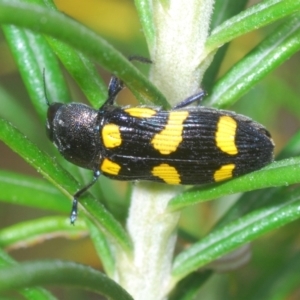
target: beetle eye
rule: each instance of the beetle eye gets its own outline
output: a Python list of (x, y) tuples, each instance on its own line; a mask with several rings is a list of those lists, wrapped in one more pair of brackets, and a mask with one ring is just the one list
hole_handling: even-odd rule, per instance
[(58, 110), (64, 105), (61, 103), (54, 103), (50, 105), (47, 112), (47, 120), (46, 129), (48, 137), (52, 142), (53, 140), (53, 125), (54, 119)]

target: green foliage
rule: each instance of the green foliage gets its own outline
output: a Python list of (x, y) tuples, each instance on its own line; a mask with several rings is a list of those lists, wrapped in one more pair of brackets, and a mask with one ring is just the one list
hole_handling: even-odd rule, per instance
[[(57, 58), (76, 82), (92, 106), (98, 108), (106, 99), (106, 90), (104, 82), (95, 68), (94, 62), (123, 80), (140, 102), (170, 107), (165, 98), (150, 81), (110, 44), (93, 31), (56, 10), (54, 4), (49, 0), (42, 1), (0, 0), (0, 23), (39, 120), (35, 122), (22, 108), (17, 99), (0, 86), (0, 97), (5, 109), (1, 107), (0, 139), (42, 175), (44, 179), (38, 179), (12, 171), (0, 170), (0, 200), (18, 206), (22, 205), (59, 213), (68, 214), (73, 193), (84, 183), (84, 174), (76, 168), (65, 164), (56, 152), (57, 159), (52, 157), (54, 149), (45, 147), (38, 138), (33, 142), (26, 137), (26, 132), (41, 127), (47, 117), (42, 72), (46, 69), (46, 88), (50, 101), (69, 102), (71, 98)], [(194, 299), (213, 272), (207, 271), (202, 273), (198, 270), (233, 250), (293, 221), (300, 218), (300, 189), (296, 184), (300, 182), (299, 162), (300, 148), (300, 134), (295, 134), (283, 147), (279, 160), (256, 172), (225, 182), (186, 189), (171, 200), (167, 210), (173, 212), (201, 202), (240, 193), (238, 199), (202, 239), (199, 235), (189, 240), (182, 235), (184, 242), (192, 242), (190, 247), (180, 251), (174, 259), (171, 282), (175, 287), (170, 299), (184, 300)], [(204, 56), (212, 57), (220, 48), (203, 81), (210, 93), (204, 105), (222, 108), (230, 106), (251, 89), (281, 64), (285, 62), (300, 49), (300, 0), (263, 1), (243, 11), (244, 0), (236, 7), (231, 0), (218, 0), (212, 19), (213, 28), (207, 40)], [(99, 185), (80, 199), (80, 217), (75, 227), (70, 226), (65, 217), (55, 216), (22, 221), (0, 230), (0, 245), (2, 249), (34, 244), (56, 236), (72, 238), (89, 234), (94, 244), (97, 253), (108, 276), (114, 277), (117, 255), (132, 255), (132, 242), (122, 223), (128, 211), (130, 189), (124, 188), (123, 199), (119, 199), (115, 183), (102, 177)], [(50, 284), (69, 285), (99, 293), (111, 299), (132, 299), (127, 292), (111, 279), (94, 269), (61, 260), (18, 263), (1, 250), (0, 255), (0, 291), (16, 290), (27, 299), (56, 299), (48, 291), (36, 286)], [(294, 292), (299, 284), (299, 276), (295, 276), (299, 262), (299, 254), (294, 256), (287, 262), (279, 262), (272, 267), (260, 262), (260, 274), (269, 278), (265, 286), (261, 284), (263, 278), (251, 279), (251, 284), (260, 288), (239, 289), (230, 299), (273, 299), (277, 293), (283, 299)], [(267, 24), (269, 32), (261, 38), (261, 42), (216, 80), (224, 55), (226, 44), (243, 35), (250, 34)], [(153, 45), (155, 38), (155, 29), (148, 0), (135, 0), (148, 45)], [(266, 105), (275, 107), (276, 121), (280, 123), (280, 110), (286, 109), (292, 111), (297, 107), (297, 99), (291, 104), (292, 88), (281, 83), (290, 94), (281, 103), (270, 100)], [(281, 250), (284, 257), (289, 257), (293, 244), (290, 239)], [(270, 118), (267, 110), (264, 115), (267, 125)], [(222, 292), (216, 299), (226, 299)], [(285, 279), (279, 286), (280, 277)], [(296, 110), (293, 115), (298, 118)]]

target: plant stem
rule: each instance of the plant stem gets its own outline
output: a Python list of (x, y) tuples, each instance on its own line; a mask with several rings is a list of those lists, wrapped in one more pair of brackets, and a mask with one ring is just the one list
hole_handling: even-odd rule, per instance
[[(161, 90), (172, 105), (197, 92), (200, 86), (200, 82), (208, 64), (200, 60), (207, 36), (213, 4), (214, 0), (190, 0), (188, 4), (183, 0), (160, 1), (156, 0), (141, 0), (144, 4), (139, 6), (139, 13), (148, 21), (141, 23), (146, 26), (152, 18), (154, 34), (146, 37), (151, 39), (148, 43), (152, 61), (151, 72), (151, 80)], [(166, 212), (166, 208), (169, 200), (182, 191), (182, 187), (144, 182), (140, 182), (134, 185), (132, 195), (132, 201), (127, 224), (128, 229), (134, 248), (132, 258), (123, 253), (117, 253), (117, 269), (115, 275), (115, 279), (132, 295), (135, 300), (160, 300), (165, 299), (172, 288), (170, 274), (176, 238), (175, 229), (179, 219), (179, 213)], [(149, 8), (152, 8), (152, 15), (149, 15)], [(150, 32), (144, 27), (144, 32)], [(145, 11), (141, 10), (145, 7)]]
[(182, 188), (160, 184), (140, 182), (136, 184), (133, 190), (132, 199), (127, 225), (134, 247), (133, 257), (129, 258), (124, 255), (118, 259), (118, 267), (119, 274), (117, 279), (122, 286), (136, 299), (154, 300), (163, 299), (169, 291), (170, 274), (171, 270), (173, 253), (176, 240), (175, 230), (180, 214), (178, 213), (166, 213), (166, 207), (170, 199), (176, 195)]
[(207, 38), (212, 10), (214, 1), (210, 0), (195, 0), (187, 2), (183, 0), (178, 0), (174, 1), (153, 1), (153, 18), (156, 30), (156, 39), (150, 51), (153, 62), (150, 79), (162, 92), (172, 106), (193, 94), (199, 89), (203, 74), (211, 61), (211, 58), (203, 61), (199, 59), (203, 56), (204, 46)]

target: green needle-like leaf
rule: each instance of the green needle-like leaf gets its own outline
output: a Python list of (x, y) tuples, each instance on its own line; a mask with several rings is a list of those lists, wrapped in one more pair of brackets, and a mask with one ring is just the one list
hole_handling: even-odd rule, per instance
[[(71, 47), (60, 41), (51, 37), (47, 37), (47, 41), (51, 46), (56, 55), (58, 56), (68, 71), (73, 77), (78, 84), (85, 95), (94, 108), (99, 108), (103, 104), (107, 97), (107, 89), (106, 85), (99, 75), (96, 69), (94, 64), (84, 55), (82, 53), (75, 50)], [(47, 8), (51, 9), (55, 11), (57, 10), (52, 0), (35, 0), (36, 3), (46, 3)]]
[(46, 115), (47, 104), (45, 97), (43, 78), (42, 72), (45, 68), (46, 76), (47, 95), (48, 93), (51, 99), (55, 99), (65, 103), (70, 97), (64, 81), (60, 72), (59, 71), (59, 65), (57, 60), (44, 37), (39, 34), (34, 34), (28, 30), (21, 29), (15, 26), (10, 26), (8, 25), (3, 27), (3, 29), (13, 55), (18, 66), (24, 82), (32, 102), (41, 120), (44, 122)]
[(86, 289), (105, 296), (110, 299), (121, 300), (132, 300), (133, 298), (122, 288), (116, 283), (100, 272), (86, 266), (71, 262), (66, 262), (57, 260), (49, 261), (42, 261), (28, 262), (13, 266), (5, 267), (0, 270), (0, 291), (12, 290), (17, 289), (24, 288), (29, 286), (54, 284), (57, 285), (66, 285)]
[(212, 34), (208, 39), (206, 43), (206, 50), (208, 53), (215, 50), (227, 42), (231, 41), (237, 37), (245, 34), (259, 28), (271, 23), (284, 17), (300, 10), (300, 0), (267, 0), (259, 3), (246, 10), (234, 17), (226, 21), (222, 24), (213, 30)]
[(75, 21), (62, 14), (37, 5), (33, 5), (14, 0), (9, 1), (5, 0), (0, 0), (0, 23), (7, 24), (12, 24), (30, 29), (34, 31), (50, 35), (55, 38), (60, 39), (82, 52), (124, 81), (131, 91), (141, 100), (145, 101), (149, 100), (158, 105), (162, 105), (168, 108), (168, 104), (164, 99), (157, 89), (124, 57), (119, 53), (110, 45), (98, 35), (92, 31)]
[(205, 185), (201, 187), (195, 187), (184, 192), (171, 200), (168, 207), (172, 210), (180, 209), (186, 206), (214, 199), (223, 196), (231, 194), (269, 187), (284, 186), (300, 182), (300, 158), (292, 158), (272, 163), (271, 165), (270, 165), (258, 171), (227, 181), (216, 184)]
[[(215, 1), (213, 13), (210, 26), (211, 30), (212, 30), (223, 23), (226, 20), (241, 12), (245, 7), (248, 1), (246, 0), (242, 0), (236, 1), (233, 6), (231, 0), (218, 0)], [(208, 68), (204, 75), (204, 77), (201, 84), (205, 89), (207, 91), (210, 93), (223, 60), (229, 44), (230, 43), (223, 45), (223, 47), (219, 48), (211, 64)]]
[(67, 217), (46, 217), (38, 219), (22, 222), (0, 230), (0, 246), (5, 248), (14, 249), (20, 247), (27, 247), (51, 238), (61, 237), (72, 238), (77, 238), (88, 235), (88, 228), (82, 220), (77, 220), (76, 226), (70, 226), (70, 223)]
[[(25, 160), (39, 171), (45, 178), (51, 182), (60, 190), (72, 200), (72, 194), (79, 188), (73, 177), (58, 165), (55, 160), (52, 159), (47, 155), (41, 151), (6, 121), (0, 119), (0, 139)], [(87, 195), (82, 197), (80, 202), (87, 210), (108, 232), (114, 236), (125, 249), (129, 249), (131, 244), (129, 238), (121, 226), (105, 208), (99, 202), (94, 200), (91, 196)]]
[(138, 11), (143, 29), (144, 34), (146, 38), (148, 44), (148, 48), (151, 49), (151, 47), (154, 43), (155, 41), (155, 29), (153, 23), (152, 8), (152, 4), (150, 0), (136, 0), (135, 3), (136, 7)]
[(5, 171), (0, 170), (0, 197), (1, 201), (4, 201), (12, 204), (28, 206), (44, 209), (48, 209), (65, 213), (68, 213), (70, 210), (70, 201), (55, 187), (51, 184), (43, 180), (11, 172)]
[(243, 217), (236, 220), (221, 228), (214, 231), (205, 238), (194, 244), (188, 249), (179, 254), (175, 259), (173, 273), (175, 281), (176, 281), (206, 264), (246, 243), (251, 241), (265, 233), (280, 227), (300, 217), (300, 212), (299, 208), (300, 204), (300, 189), (295, 189), (294, 191), (287, 193), (285, 191), (281, 191), (281, 195), (286, 195), (280, 197), (281, 203), (275, 202), (274, 205), (267, 205), (256, 210)]
[[(58, 299), (51, 294), (51, 293), (44, 289), (39, 287), (29, 287), (31, 288), (25, 287), (27, 288), (19, 289), (19, 293), (26, 299), (31, 300), (55, 300)], [(16, 262), (5, 252), (0, 249), (0, 268), (7, 266), (17, 266), (17, 262)]]
[(209, 97), (206, 99), (206, 103), (210, 106), (221, 108), (228, 107), (238, 100), (241, 96), (259, 81), (298, 51), (300, 50), (300, 14), (298, 13), (292, 16), (282, 25), (275, 29), (273, 33), (264, 40), (244, 58), (236, 64), (215, 84)]
[(102, 261), (103, 267), (106, 272), (107, 276), (113, 277), (115, 269), (115, 260), (113, 254), (113, 250), (111, 249), (109, 241), (105, 235), (101, 232), (97, 226), (89, 220), (87, 220), (86, 223), (89, 229), (89, 233), (92, 241), (97, 252)]

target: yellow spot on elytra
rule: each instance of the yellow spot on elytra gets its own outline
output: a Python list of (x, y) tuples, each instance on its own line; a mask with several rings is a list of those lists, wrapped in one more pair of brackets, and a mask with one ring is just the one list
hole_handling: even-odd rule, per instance
[(114, 148), (120, 146), (122, 142), (119, 126), (118, 126), (114, 124), (107, 124), (103, 126), (102, 131), (102, 137), (103, 143), (106, 148)]
[(220, 150), (228, 154), (233, 155), (237, 154), (238, 152), (235, 142), (236, 131), (237, 125), (236, 121), (231, 117), (229, 116), (221, 116), (219, 119), (217, 126), (217, 129), (215, 137), (216, 143)]
[(114, 162), (106, 158), (105, 158), (102, 163), (100, 167), (100, 170), (105, 173), (113, 175), (118, 175), (119, 172), (121, 168), (121, 166)]
[(155, 166), (152, 170), (152, 173), (153, 175), (158, 177), (164, 181), (165, 183), (172, 184), (177, 185), (175, 184), (180, 184), (180, 177), (176, 169), (173, 167), (167, 164), (160, 164), (159, 166)]
[(127, 112), (130, 116), (134, 117), (141, 118), (149, 118), (156, 114), (157, 112), (154, 110), (150, 108), (136, 107), (131, 107), (133, 108), (128, 108), (123, 111)]
[(168, 123), (167, 123), (162, 131), (154, 135), (154, 136), (151, 142), (154, 148), (162, 154), (167, 155), (172, 152), (176, 151), (183, 138), (182, 136), (183, 128), (183, 123), (189, 115), (188, 111), (173, 111), (169, 113)]
[(214, 179), (216, 182), (228, 179), (233, 177), (233, 174), (232, 174), (235, 167), (235, 164), (226, 164), (228, 165), (223, 165), (219, 170), (215, 171), (214, 175)]

